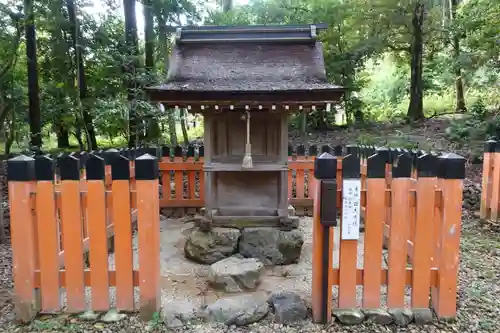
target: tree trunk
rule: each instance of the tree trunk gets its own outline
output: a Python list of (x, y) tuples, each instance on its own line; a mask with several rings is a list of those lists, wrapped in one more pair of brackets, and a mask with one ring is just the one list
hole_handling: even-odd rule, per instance
[(25, 31), (28, 80), (29, 119), (30, 125), (30, 143), (32, 148), (41, 148), (42, 144), (41, 126), (41, 122), (39, 90), (38, 72), (37, 63), (36, 36), (36, 31), (34, 19), (34, 0), (25, 0), (24, 7), (25, 7), (26, 27)]
[(88, 149), (92, 150), (97, 148), (97, 143), (95, 130), (93, 125), (93, 121), (92, 117), (86, 108), (86, 102), (88, 91), (86, 81), (84, 62), (82, 47), (80, 44), (80, 40), (81, 32), (76, 19), (76, 10), (73, 0), (67, 0), (66, 3), (71, 29), (70, 30), (72, 40), (72, 44), (75, 54), (75, 62), (77, 66), (76, 72), (79, 91), (79, 95), (82, 112), (81, 118), (82, 116), (83, 120), (88, 143)]
[(153, 19), (153, 15), (152, 0), (146, 0), (144, 4), (145, 37), (145, 66), (148, 74), (154, 74), (154, 45), (155, 39), (154, 32)]
[(58, 148), (65, 149), (63, 148), (68, 148), (70, 147), (69, 138), (69, 131), (64, 126), (58, 125), (56, 129), (57, 142)]
[(231, 0), (222, 0), (222, 9), (224, 13), (229, 12), (233, 7), (233, 1)]
[(424, 118), (423, 105), (423, 66), (422, 62), (423, 56), (423, 29), (425, 10), (425, 6), (418, 0), (413, 11), (412, 24), (413, 31), (411, 45), (411, 71), (410, 94), (410, 101), (408, 109), (407, 116), (411, 121), (419, 120)]
[[(455, 78), (456, 96), (456, 112), (466, 112), (466, 106), (464, 92), (464, 88), (462, 76), (462, 70), (460, 62), (460, 53), (461, 55), (460, 46), (460, 40), (458, 31), (453, 31), (453, 43), (454, 65)], [(450, 17), (453, 22), (455, 21), (456, 11), (459, 1), (457, 0), (450, 0)]]
[(186, 144), (186, 146), (189, 142), (189, 139), (186, 124), (187, 111), (185, 109), (181, 109), (180, 111), (181, 115), (180, 116), (181, 122), (181, 126), (183, 137), (184, 144)]
[(168, 120), (168, 129), (170, 141), (171, 146), (172, 145), (177, 145), (178, 143), (176, 132), (175, 114), (173, 110), (167, 110)]
[(138, 49), (137, 25), (135, 13), (136, 4), (135, 0), (123, 0), (123, 4), (125, 16), (125, 37), (127, 48), (128, 59), (125, 65), (125, 73), (128, 77), (126, 84), (127, 88), (127, 98), (129, 102), (129, 147), (135, 147), (137, 144), (137, 122), (134, 101), (136, 97), (136, 79), (135, 81), (137, 63)]

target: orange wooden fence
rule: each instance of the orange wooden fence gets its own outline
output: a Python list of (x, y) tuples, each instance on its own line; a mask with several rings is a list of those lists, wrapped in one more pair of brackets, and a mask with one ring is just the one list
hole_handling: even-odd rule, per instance
[[(318, 157), (316, 167), (319, 178), (316, 183), (316, 193), (314, 205), (313, 240), (313, 316), (315, 321), (327, 323), (331, 320), (332, 308), (347, 309), (358, 307), (372, 309), (381, 307), (384, 302), (389, 309), (405, 308), (405, 298), (411, 298), (411, 308), (420, 309), (431, 307), (439, 318), (456, 317), (457, 276), (459, 263), (459, 250), (463, 180), (465, 173), (465, 158), (452, 154), (440, 156), (424, 155), (417, 158), (403, 151), (381, 151), (370, 157), (363, 156), (360, 160), (360, 204), (365, 222), (364, 245), (362, 263), (358, 263), (358, 240), (340, 238), (338, 267), (333, 265), (334, 233), (342, 233), (343, 221), (341, 216), (338, 229), (328, 225), (328, 217), (322, 216), (322, 206), (331, 206), (331, 200), (336, 200), (338, 209), (342, 210), (341, 199), (343, 195), (342, 179), (339, 175), (339, 169), (345, 172), (344, 159), (336, 159), (337, 171), (324, 170), (330, 162)], [(322, 188), (336, 178), (336, 198), (322, 196)], [(363, 287), (361, 304), (357, 299), (357, 287)], [(333, 302), (332, 296), (332, 287), (338, 289), (338, 298)], [(405, 295), (406, 286), (411, 288), (411, 295)], [(383, 252), (384, 237), (388, 251)]]
[[(159, 308), (160, 297), (159, 236), (159, 200), (158, 161), (150, 155), (144, 155), (135, 161), (131, 173), (129, 160), (119, 155), (108, 167), (102, 158), (90, 155), (85, 164), (86, 170), (82, 175), (78, 159), (71, 155), (60, 159), (58, 180), (54, 183), (54, 163), (50, 158), (42, 156), (35, 159), (21, 155), (8, 161), (9, 199), (11, 214), (11, 238), (13, 253), (14, 300), (18, 318), (28, 322), (38, 311), (51, 312), (60, 311), (62, 307), (60, 292), (64, 288), (66, 312), (84, 312), (89, 296), (85, 291), (85, 287), (91, 287), (91, 310), (105, 311), (114, 305), (118, 310), (135, 311), (134, 287), (139, 287), (139, 309), (145, 318), (150, 318)], [(132, 222), (137, 219), (139, 250), (139, 261), (134, 269), (132, 245)], [(114, 269), (108, 265), (108, 238), (112, 234), (114, 239), (115, 255)], [(115, 287), (116, 304), (109, 304), (110, 287)], [(84, 250), (89, 248), (89, 265), (84, 262)], [(38, 295), (33, 292), (35, 288), (41, 291)]]
[(481, 219), (489, 219), (494, 221), (498, 221), (500, 214), (500, 142), (493, 140), (485, 141), (484, 148), (483, 163), (482, 186), (481, 198), (480, 215)]

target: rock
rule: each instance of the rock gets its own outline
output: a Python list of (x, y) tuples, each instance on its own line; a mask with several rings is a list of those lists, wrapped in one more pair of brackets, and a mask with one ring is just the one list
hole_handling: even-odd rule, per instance
[(244, 256), (248, 258), (256, 258), (262, 261), (266, 265), (284, 265), (296, 263), (300, 257), (302, 246), (304, 242), (304, 237), (302, 232), (298, 230), (285, 231), (269, 227), (258, 227), (254, 228), (246, 228), (242, 230), (239, 245), (239, 252)]
[(126, 316), (126, 314), (120, 313), (115, 310), (116, 309), (110, 309), (106, 314), (101, 317), (100, 321), (104, 322), (105, 323), (112, 323), (117, 322), (125, 318)]
[(94, 312), (90, 310), (89, 310), (80, 314), (78, 317), (80, 320), (89, 321), (96, 321), (99, 316), (99, 314)]
[(264, 266), (258, 259), (252, 258), (245, 258), (241, 259), (234, 256), (219, 261), (211, 265), (209, 269), (209, 280), (214, 287), (222, 289), (229, 293), (255, 289), (260, 282), (261, 276), (264, 270)]
[(162, 318), (167, 328), (173, 329), (182, 327), (187, 324), (195, 320), (196, 320), (196, 309), (195, 305), (190, 302), (186, 300), (181, 300), (179, 301), (170, 301), (163, 304), (162, 309)]
[(390, 325), (393, 321), (392, 316), (386, 311), (382, 309), (363, 309), (362, 311), (365, 316), (367, 320), (377, 324), (386, 325)]
[(187, 237), (184, 248), (185, 257), (201, 264), (212, 264), (230, 256), (237, 252), (237, 248), (240, 232), (238, 229), (224, 228), (214, 228), (208, 232), (197, 230), (193, 230)]
[(430, 308), (424, 308), (420, 309), (416, 308), (418, 309), (412, 309), (413, 314), (414, 322), (417, 325), (423, 325), (431, 323), (433, 320), (433, 314)]
[(399, 326), (405, 327), (409, 325), (413, 319), (413, 314), (411, 310), (407, 309), (389, 309), (389, 313), (392, 317), (395, 324)]
[(339, 322), (345, 325), (356, 325), (362, 323), (364, 319), (364, 315), (363, 312), (358, 309), (334, 309), (332, 312)]
[(307, 307), (305, 303), (300, 296), (294, 293), (288, 292), (277, 292), (271, 294), (270, 298), (268, 299), (268, 303), (273, 306), (275, 315), (274, 321), (279, 324), (289, 324), (305, 319), (308, 315), (308, 311)]
[(258, 321), (265, 317), (269, 310), (269, 305), (263, 297), (259, 297), (259, 295), (239, 295), (220, 299), (213, 303), (207, 306), (204, 312), (204, 316), (207, 321), (223, 323), (228, 326), (232, 325), (241, 326), (250, 324)]

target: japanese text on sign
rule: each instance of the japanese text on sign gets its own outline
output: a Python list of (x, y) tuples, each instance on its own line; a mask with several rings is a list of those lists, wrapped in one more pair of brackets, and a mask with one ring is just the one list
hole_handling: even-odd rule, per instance
[(361, 183), (360, 179), (343, 179), (342, 202), (342, 214), (341, 237), (344, 240), (358, 240), (359, 236), (361, 196)]

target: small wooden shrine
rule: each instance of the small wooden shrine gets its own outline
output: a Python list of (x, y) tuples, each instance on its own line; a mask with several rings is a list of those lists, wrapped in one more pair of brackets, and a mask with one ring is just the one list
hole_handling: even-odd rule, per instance
[(288, 114), (296, 112), (304, 112), (320, 108), (327, 108), (341, 98), (344, 88), (327, 83), (324, 63), (322, 45), (318, 40), (318, 32), (326, 27), (318, 25), (288, 25), (256, 26), (206, 26), (177, 28), (166, 84), (148, 88), (150, 100), (163, 103), (166, 107), (187, 109), (190, 113), (201, 113), (204, 117), (204, 135), (205, 157), (204, 161), (206, 206), (204, 219), (212, 225), (238, 227), (261, 226), (278, 226), (288, 228), (298, 225), (297, 218), (289, 216), (288, 201)]

